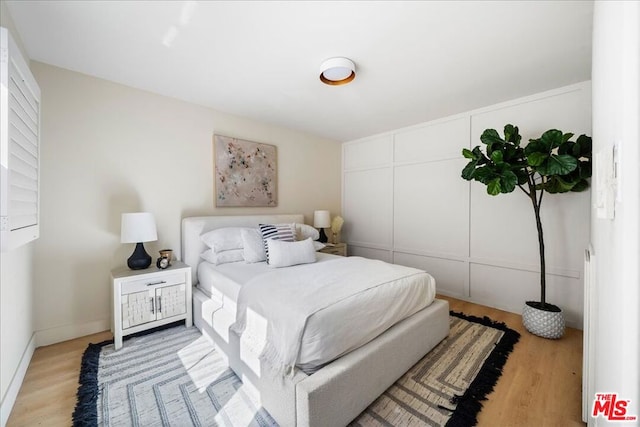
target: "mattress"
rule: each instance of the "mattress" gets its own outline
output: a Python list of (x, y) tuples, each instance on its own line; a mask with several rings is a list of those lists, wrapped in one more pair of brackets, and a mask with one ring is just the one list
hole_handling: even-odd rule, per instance
[[(316, 313), (309, 317), (303, 333), (297, 365), (302, 370), (310, 374), (330, 362), (370, 341), (395, 324), (431, 304), (435, 296), (435, 280), (425, 272), (421, 280), (406, 280), (386, 283), (369, 290), (356, 298), (348, 298)], [(237, 303), (240, 290), (244, 284), (275, 270), (264, 263), (247, 264), (243, 262), (231, 263), (216, 266), (203, 261), (198, 268), (198, 286), (204, 293), (221, 302), (222, 308), (232, 316), (236, 316)], [(343, 258), (318, 252), (318, 263), (325, 263), (327, 270), (331, 268), (331, 261)], [(292, 271), (299, 271), (302, 277), (306, 265), (287, 267)]]

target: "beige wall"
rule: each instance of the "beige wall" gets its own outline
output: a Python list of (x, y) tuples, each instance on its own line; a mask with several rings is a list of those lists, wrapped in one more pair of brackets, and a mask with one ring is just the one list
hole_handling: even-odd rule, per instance
[[(184, 216), (220, 214), (303, 213), (310, 223), (314, 209), (329, 209), (335, 214), (340, 212), (341, 190), (340, 176), (341, 146), (336, 142), (218, 112), (211, 109), (153, 94), (33, 61), (32, 68), (42, 92), (41, 213), (41, 236), (35, 245), (35, 266), (34, 312), (38, 346), (106, 329), (110, 318), (110, 270), (125, 263), (134, 245), (119, 243), (120, 217), (122, 212), (150, 211), (156, 216), (159, 240), (145, 245), (154, 259), (162, 248), (170, 248), (180, 254), (180, 221)], [(278, 208), (214, 208), (212, 137), (214, 133), (277, 145), (278, 154)]]
[[(32, 308), (32, 295), (33, 281), (32, 268), (34, 243), (30, 243), (10, 252), (1, 252), (0, 257), (0, 397), (1, 405), (0, 426), (6, 420), (22, 380), (22, 372), (26, 367), (33, 351), (33, 344), (31, 340), (33, 333)], [(2, 1), (0, 5), (0, 26), (7, 28), (26, 58), (26, 54), (19, 36), (16, 31), (6, 4)]]

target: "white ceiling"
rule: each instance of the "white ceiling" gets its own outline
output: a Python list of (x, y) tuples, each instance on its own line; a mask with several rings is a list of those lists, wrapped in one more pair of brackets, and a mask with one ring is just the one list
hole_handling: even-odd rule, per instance
[[(235, 114), (342, 141), (346, 141), (442, 117), (526, 95), (590, 79), (593, 1), (436, 1), (420, 2), (344, 1), (340, 2), (112, 1), (10, 1), (6, 2), (30, 58), (35, 60)], [(323, 85), (318, 78), (320, 62), (332, 56), (347, 56), (356, 63), (357, 77), (350, 85), (335, 87)]]

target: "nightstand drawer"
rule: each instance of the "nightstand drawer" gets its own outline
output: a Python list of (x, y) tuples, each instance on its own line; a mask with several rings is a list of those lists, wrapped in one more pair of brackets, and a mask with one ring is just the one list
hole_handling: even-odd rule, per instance
[(344, 243), (337, 243), (339, 244), (328, 245), (318, 251), (320, 252), (334, 255), (343, 256), (347, 256), (347, 245)]
[(122, 283), (121, 295), (123, 295), (131, 293), (144, 291), (150, 289), (152, 289), (157, 286), (167, 286), (183, 284), (185, 283), (185, 273), (174, 273), (172, 274), (165, 274), (160, 277), (154, 278), (149, 278), (133, 280), (128, 280)]
[(331, 247), (327, 247), (322, 250), (323, 253), (338, 255), (342, 256), (344, 252), (343, 248)]

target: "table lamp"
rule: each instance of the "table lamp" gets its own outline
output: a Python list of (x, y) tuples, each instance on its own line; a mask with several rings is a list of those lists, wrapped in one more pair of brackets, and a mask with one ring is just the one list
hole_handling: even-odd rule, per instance
[(319, 229), (319, 237), (318, 241), (324, 243), (328, 242), (328, 239), (324, 231), (324, 228), (328, 228), (331, 224), (330, 217), (330, 212), (327, 210), (319, 210), (314, 212), (314, 227)]
[(155, 219), (151, 213), (143, 212), (137, 213), (123, 213), (121, 223), (121, 243), (137, 243), (134, 251), (127, 261), (128, 267), (133, 270), (145, 269), (149, 267), (152, 261), (151, 257), (146, 251), (142, 242), (157, 241), (157, 233)]

